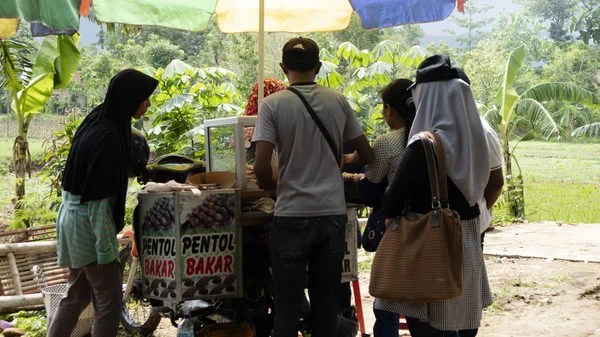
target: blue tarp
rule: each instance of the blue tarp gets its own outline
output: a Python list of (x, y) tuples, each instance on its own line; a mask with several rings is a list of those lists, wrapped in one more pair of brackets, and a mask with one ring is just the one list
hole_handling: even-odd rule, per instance
[(449, 16), (453, 11), (455, 7), (455, 0), (349, 0), (353, 8), (359, 14), (364, 29), (372, 29), (389, 27), (407, 24), (441, 21)]

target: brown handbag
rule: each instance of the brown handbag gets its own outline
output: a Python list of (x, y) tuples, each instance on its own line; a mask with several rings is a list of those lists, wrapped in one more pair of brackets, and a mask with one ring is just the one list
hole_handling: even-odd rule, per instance
[(432, 210), (418, 219), (415, 213), (405, 212), (401, 218), (390, 221), (373, 260), (369, 290), (373, 297), (411, 303), (427, 303), (445, 301), (461, 295), (463, 286), (463, 242), (462, 229), (459, 215), (448, 207), (447, 180), (443, 145), (435, 134), (427, 131), (418, 134), (425, 150), (432, 195)]

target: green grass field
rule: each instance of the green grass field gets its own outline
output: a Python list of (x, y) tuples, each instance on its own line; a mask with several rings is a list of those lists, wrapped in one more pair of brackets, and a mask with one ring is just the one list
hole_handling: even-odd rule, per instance
[[(8, 169), (5, 165), (11, 164), (13, 159), (13, 148), (14, 138), (0, 137), (0, 173), (4, 173)], [(31, 156), (33, 160), (40, 157), (43, 153), (43, 140), (39, 139), (29, 139), (29, 143)]]
[[(12, 165), (12, 150), (14, 138), (9, 138), (2, 136), (0, 139), (0, 224), (7, 222), (11, 215), (13, 207), (11, 200), (15, 194), (15, 177), (10, 168)], [(40, 178), (36, 178), (37, 172), (32, 172), (32, 179), (26, 179), (26, 193), (31, 192), (35, 192), (42, 193), (48, 190), (48, 186), (42, 183)], [(29, 139), (30, 152), (33, 160), (39, 159), (43, 154), (43, 140), (38, 138)]]
[[(34, 116), (29, 127), (28, 136), (29, 139), (37, 139), (44, 140), (54, 132), (62, 128), (65, 117), (57, 115), (43, 114), (39, 114)], [(0, 116), (0, 137), (5, 138), (15, 138), (17, 133), (17, 126), (15, 116), (11, 115), (9, 119), (5, 113)]]
[(522, 170), (525, 185), (526, 217), (528, 221), (563, 221), (569, 223), (600, 223), (600, 168), (600, 144), (589, 143), (585, 144), (545, 142), (522, 142), (516, 150), (516, 156)]

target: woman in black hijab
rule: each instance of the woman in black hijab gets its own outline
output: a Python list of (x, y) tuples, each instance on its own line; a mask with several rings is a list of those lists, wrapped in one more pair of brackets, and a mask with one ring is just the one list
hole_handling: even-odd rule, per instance
[(92, 337), (117, 337), (122, 299), (122, 278), (120, 265), (118, 261), (118, 244), (115, 236), (124, 227), (125, 203), (130, 169), (131, 143), (131, 120), (141, 118), (149, 107), (149, 97), (158, 85), (158, 80), (132, 69), (128, 69), (120, 72), (111, 79), (104, 102), (93, 110), (85, 119), (76, 132), (63, 175), (63, 198), (57, 221), (57, 231), (58, 265), (70, 268), (67, 296), (62, 300), (49, 328), (48, 337), (70, 336), (77, 323), (80, 313), (93, 301), (95, 313)]

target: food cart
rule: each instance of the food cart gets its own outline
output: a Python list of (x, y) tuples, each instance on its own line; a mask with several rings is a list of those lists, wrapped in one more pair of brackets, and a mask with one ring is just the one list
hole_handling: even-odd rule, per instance
[[(206, 155), (207, 171), (221, 171), (234, 169), (236, 174), (236, 187), (240, 192), (242, 202), (255, 199), (262, 196), (266, 193), (258, 188), (253, 172), (253, 167), (246, 162), (246, 144), (244, 136), (249, 129), (256, 126), (257, 116), (238, 116), (232, 117), (208, 120), (204, 122), (204, 131)], [(357, 215), (359, 198), (356, 185), (352, 182), (345, 182), (348, 222), (346, 226), (346, 253), (343, 263), (342, 282), (349, 282), (358, 279), (357, 248)], [(254, 224), (261, 215), (254, 212), (242, 212), (240, 216), (242, 226)], [(230, 137), (233, 137), (233, 142), (227, 141)], [(233, 143), (233, 153), (231, 153), (231, 143)], [(229, 160), (226, 152), (230, 152)]]
[[(138, 218), (140, 228), (138, 249), (142, 268), (142, 291), (145, 297), (163, 302), (168, 307), (175, 308), (182, 302), (192, 300), (206, 300), (243, 297), (242, 252), (242, 227), (268, 223), (272, 220), (274, 191), (267, 192), (258, 188), (252, 166), (246, 163), (246, 143), (243, 133), (256, 125), (257, 116), (239, 116), (204, 121), (204, 131), (207, 172), (228, 172), (235, 175), (235, 181), (229, 186), (215, 186), (208, 184), (209, 188), (167, 193), (141, 192), (138, 196), (140, 211)], [(350, 190), (346, 190), (348, 202), (348, 223), (346, 227), (346, 255), (343, 262), (343, 282), (355, 281), (358, 277), (357, 258), (357, 196), (348, 196)], [(270, 204), (264, 200), (271, 201), (270, 207), (251, 207), (258, 204)]]

